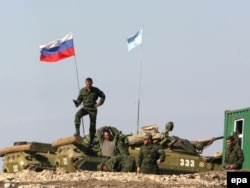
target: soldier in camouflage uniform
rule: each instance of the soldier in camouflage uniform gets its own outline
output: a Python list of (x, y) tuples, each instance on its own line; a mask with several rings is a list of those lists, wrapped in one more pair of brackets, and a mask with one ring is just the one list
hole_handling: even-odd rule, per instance
[[(86, 86), (80, 90), (77, 100), (73, 100), (74, 103), (77, 108), (82, 102), (83, 104), (83, 108), (82, 108), (76, 113), (75, 118), (75, 127), (76, 131), (74, 135), (76, 136), (80, 135), (80, 130), (79, 132), (81, 118), (86, 115), (89, 114), (90, 122), (90, 126), (89, 130), (90, 136), (90, 145), (91, 145), (95, 136), (96, 130), (96, 128), (97, 108), (103, 104), (105, 100), (105, 95), (101, 90), (96, 87), (92, 87), (93, 82), (91, 78), (86, 78), (85, 83)], [(97, 101), (100, 96), (100, 100), (97, 104)]]
[(97, 170), (103, 171), (118, 172), (135, 172), (136, 170), (136, 163), (134, 157), (127, 155), (117, 155), (112, 157), (107, 161), (104, 163), (102, 163), (97, 166)]
[(146, 133), (146, 134), (144, 137), (144, 143), (140, 148), (140, 150), (137, 163), (137, 173), (152, 174), (159, 174), (159, 169), (158, 165), (165, 160), (165, 153), (161, 146), (153, 144), (152, 140), (152, 136), (150, 133)]
[(244, 160), (243, 152), (239, 145), (234, 142), (234, 138), (233, 136), (229, 136), (226, 141), (228, 147), (225, 154), (224, 167), (224, 169), (240, 169)]

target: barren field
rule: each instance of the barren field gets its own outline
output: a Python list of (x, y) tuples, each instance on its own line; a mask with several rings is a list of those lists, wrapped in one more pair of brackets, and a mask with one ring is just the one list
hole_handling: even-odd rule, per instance
[(16, 173), (17, 174), (0, 173), (0, 187), (9, 188), (78, 188), (82, 187), (97, 188), (101, 188), (116, 187), (125, 188), (129, 187), (136, 188), (160, 188), (167, 187), (171, 186), (171, 188), (178, 187), (178, 188), (183, 187), (191, 187), (206, 187), (210, 188), (219, 187), (226, 187), (226, 172), (222, 171), (215, 172), (199, 173), (194, 174), (166, 175), (148, 175), (132, 173), (104, 172), (97, 172), (83, 171), (75, 173), (67, 173), (62, 170), (54, 171), (45, 170), (41, 172), (37, 172), (26, 170), (25, 171)]

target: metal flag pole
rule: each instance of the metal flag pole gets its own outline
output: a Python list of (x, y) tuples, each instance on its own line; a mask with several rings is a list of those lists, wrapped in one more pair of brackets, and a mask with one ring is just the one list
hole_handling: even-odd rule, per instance
[(137, 120), (137, 135), (139, 132), (139, 124), (140, 110), (140, 99), (141, 85), (141, 81), (142, 67), (142, 45), (141, 43), (140, 54), (140, 68), (139, 72), (140, 70), (139, 77), (139, 92), (138, 101), (138, 105)]
[[(79, 92), (80, 91), (80, 87), (79, 80), (78, 71), (76, 61), (76, 56), (74, 55), (75, 66), (76, 72), (77, 81), (78, 87)], [(85, 135), (84, 122), (82, 117), (81, 121), (82, 120), (83, 133), (83, 137)]]

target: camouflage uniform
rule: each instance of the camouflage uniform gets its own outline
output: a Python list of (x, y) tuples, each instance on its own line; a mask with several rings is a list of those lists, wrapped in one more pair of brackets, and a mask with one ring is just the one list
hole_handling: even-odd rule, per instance
[(126, 135), (121, 134), (118, 136), (117, 145), (117, 150), (120, 155), (129, 155), (128, 146), (128, 140)]
[(147, 174), (159, 174), (159, 169), (157, 163), (157, 161), (160, 157), (161, 161), (164, 161), (165, 159), (165, 155), (164, 151), (161, 146), (155, 145), (148, 146), (144, 145), (143, 144), (140, 148), (140, 150), (137, 163), (138, 162), (137, 166), (141, 168), (142, 173)]
[(102, 170), (102, 166), (105, 165), (107, 166), (108, 170), (108, 171), (113, 172), (135, 172), (136, 168), (136, 165), (134, 157), (127, 155), (117, 155), (112, 157), (107, 161), (104, 163), (100, 164), (97, 166), (97, 170)]
[(226, 150), (224, 164), (224, 166), (227, 170), (227, 165), (231, 165), (232, 164), (234, 165), (234, 169), (240, 169), (242, 166), (242, 164), (244, 160), (243, 152), (239, 145), (238, 144), (234, 144), (234, 145), (230, 147)]
[(82, 102), (84, 107), (82, 108), (76, 113), (74, 122), (75, 122), (76, 127), (79, 126), (80, 126), (81, 118), (86, 115), (89, 114), (90, 122), (90, 129), (89, 127), (90, 138), (93, 140), (95, 136), (96, 131), (96, 127), (97, 109), (93, 106), (98, 102), (96, 102), (99, 96), (100, 98), (99, 105), (101, 105), (104, 103), (105, 99), (105, 94), (99, 89), (95, 87), (93, 87), (92, 86), (91, 91), (88, 91), (86, 87), (85, 87), (80, 90), (77, 100), (75, 101), (77, 105), (80, 105)]

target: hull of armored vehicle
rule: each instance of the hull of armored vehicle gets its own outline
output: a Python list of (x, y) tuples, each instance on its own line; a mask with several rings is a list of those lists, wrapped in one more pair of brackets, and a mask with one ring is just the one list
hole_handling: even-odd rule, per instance
[[(52, 144), (48, 144), (33, 142), (30, 143), (26, 142), (22, 142), (14, 143), (14, 146), (8, 147), (0, 150), (0, 156), (4, 157), (3, 172), (10, 172), (8, 173), (17, 172), (26, 169), (30, 169), (38, 171), (45, 169), (51, 169), (62, 168), (69, 172), (73, 172), (85, 170), (96, 171), (99, 164), (109, 160), (101, 156), (101, 151), (99, 143), (99, 139), (95, 136), (93, 148), (88, 147), (89, 143), (89, 134), (83, 137), (79, 136), (73, 136), (56, 140)], [(159, 165), (161, 175), (162, 174), (172, 174), (191, 173), (211, 171), (217, 171), (222, 169), (222, 155), (210, 157), (205, 157), (200, 155), (203, 149), (212, 144), (217, 138), (212, 138), (200, 141), (195, 141), (193, 142), (173, 136), (171, 137), (162, 133), (155, 131), (153, 139), (154, 143), (161, 145), (165, 152), (166, 160)], [(143, 142), (143, 133), (132, 135), (124, 135), (114, 127), (111, 127), (111, 132), (117, 132), (112, 135), (118, 138), (117, 145), (121, 155), (125, 151), (126, 155), (127, 152), (137, 160), (139, 153), (139, 149)], [(152, 131), (151, 127), (144, 127), (148, 132)], [(157, 128), (153, 126), (153, 130), (157, 130)]]
[[(178, 152), (174, 152), (168, 149), (164, 149), (166, 157), (165, 161), (159, 165), (161, 175), (162, 174), (171, 174), (192, 173), (212, 171), (217, 171), (221, 170), (222, 165), (222, 156), (213, 157), (215, 156), (208, 157), (194, 156), (189, 154)], [(58, 148), (60, 152), (57, 153), (56, 160), (56, 166), (64, 169), (69, 172), (74, 172), (83, 170), (96, 171), (97, 169), (97, 165), (101, 163), (105, 162), (106, 158), (103, 158), (99, 155), (90, 149), (89, 153), (80, 149), (80, 147), (74, 144), (69, 144), (67, 145), (61, 146)], [(130, 155), (137, 159), (139, 152), (139, 148), (131, 148), (130, 146), (129, 151)]]
[(97, 170), (97, 165), (101, 162), (100, 149), (99, 149), (97, 140), (95, 140), (95, 147), (90, 148), (89, 149), (87, 144), (90, 137), (86, 136), (83, 138), (80, 136), (70, 136), (72, 137), (62, 138), (58, 140), (57, 140), (52, 143), (52, 147), (56, 148), (56, 151), (55, 164), (57, 168), (62, 168), (66, 170), (68, 172), (75, 172), (79, 170), (89, 170), (93, 171)]
[(40, 153), (32, 154), (24, 152), (13, 152), (15, 153), (6, 154), (4, 160), (3, 168), (3, 172), (10, 173), (14, 173), (27, 169), (33, 170), (38, 172), (44, 170), (44, 169), (48, 169), (52, 170), (56, 168), (52, 166), (53, 161), (49, 159), (55, 158), (53, 154), (45, 153)]
[[(174, 141), (170, 139), (171, 146), (167, 145), (163, 143), (163, 148), (165, 152), (166, 160), (159, 165), (161, 175), (162, 174), (172, 174), (191, 173), (211, 171), (218, 171), (222, 169), (222, 155), (217, 156), (205, 157), (200, 155), (200, 151), (197, 151), (197, 145), (201, 145), (206, 143), (206, 145), (211, 144), (215, 139), (214, 138), (200, 142), (191, 142), (187, 140), (181, 139), (174, 137)], [(97, 171), (97, 165), (104, 162), (108, 158), (102, 158), (98, 140), (99, 139), (95, 138), (93, 148), (88, 148), (89, 137), (87, 136), (78, 138), (74, 137), (63, 139), (54, 144), (52, 142), (52, 146), (57, 147), (56, 158), (56, 166), (59, 168), (63, 168), (69, 172), (74, 172), (80, 170), (84, 170)], [(129, 154), (137, 160), (139, 153), (140, 146), (142, 142), (143, 135), (134, 135), (136, 141), (134, 142), (131, 135), (127, 139), (128, 144), (127, 147)], [(69, 142), (65, 141), (67, 140), (72, 140)], [(59, 142), (61, 141), (61, 145)]]
[[(169, 149), (164, 149), (166, 158), (164, 162), (163, 162), (159, 165), (160, 173), (163, 174), (176, 174), (193, 173), (202, 172), (213, 171), (217, 171), (221, 170), (222, 165), (222, 155), (213, 157), (215, 156), (208, 157), (196, 156), (185, 153), (180, 152), (176, 152)], [(134, 148), (129, 150), (130, 154), (136, 158), (138, 157), (139, 152), (139, 148)]]
[[(56, 156), (56, 164), (57, 168), (63, 168), (68, 172), (73, 172), (85, 170), (94, 171), (98, 170), (97, 169), (97, 165), (101, 163), (102, 161), (102, 160), (100, 156), (92, 155), (86, 155), (83, 151), (80, 156), (79, 154), (76, 158), (74, 155), (69, 155), (66, 153), (62, 153)], [(64, 147), (73, 148), (76, 146), (72, 145), (68, 145)], [(63, 149), (63, 147), (60, 148)]]
[(45, 169), (55, 169), (54, 163), (55, 155), (55, 150), (50, 144), (34, 142), (15, 142), (13, 146), (10, 146), (0, 150), (0, 157), (4, 157), (3, 162), (3, 172), (10, 173), (15, 173), (21, 171), (25, 169), (30, 169), (36, 171), (41, 171)]
[(96, 171), (97, 169), (97, 165), (101, 163), (102, 161), (100, 156), (99, 156), (91, 150), (90, 149), (88, 153), (86, 150), (82, 150), (82, 145), (78, 144), (65, 144), (67, 145), (60, 146), (58, 147), (56, 156), (55, 161), (56, 167), (65, 169), (68, 172), (75, 172), (81, 170), (85, 170)]

